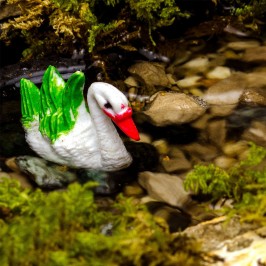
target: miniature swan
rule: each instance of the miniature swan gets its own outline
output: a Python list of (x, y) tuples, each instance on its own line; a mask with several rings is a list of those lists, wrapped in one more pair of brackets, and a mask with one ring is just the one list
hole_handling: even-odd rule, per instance
[(135, 125), (132, 119), (132, 110), (128, 105), (128, 100), (118, 89), (111, 85), (103, 82), (95, 82), (90, 85), (87, 95), (87, 105), (84, 100), (83, 91), (85, 80), (84, 74), (79, 71), (75, 72), (68, 80), (66, 84), (55, 67), (49, 66), (44, 74), (42, 85), (40, 90), (29, 79), (21, 79), (20, 87), (22, 106), (22, 124), (24, 128), (26, 140), (32, 149), (40, 156), (46, 160), (76, 168), (80, 168), (101, 169), (105, 171), (115, 171), (126, 167), (131, 164), (132, 159), (130, 155), (127, 151), (112, 121), (128, 136), (133, 139), (139, 140), (139, 135)]

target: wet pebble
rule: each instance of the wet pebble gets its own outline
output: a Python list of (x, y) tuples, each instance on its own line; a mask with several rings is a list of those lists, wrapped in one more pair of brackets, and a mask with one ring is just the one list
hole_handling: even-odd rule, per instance
[(250, 48), (251, 49), (255, 49), (255, 48), (260, 46), (260, 43), (258, 41), (254, 40), (248, 40), (244, 41), (239, 41), (229, 42), (226, 46), (227, 49), (231, 49), (237, 51), (242, 51)]
[(246, 62), (259, 63), (266, 63), (266, 46), (256, 46), (258, 47), (253, 47), (246, 50), (242, 58), (242, 60)]
[(146, 171), (139, 173), (138, 180), (141, 186), (146, 189), (149, 196), (159, 201), (165, 202), (173, 206), (180, 207), (184, 206), (190, 202), (190, 197), (188, 192), (184, 190), (183, 183), (182, 179), (175, 175), (171, 175), (164, 173), (158, 173)]
[(167, 76), (165, 72), (165, 68), (163, 64), (156, 63), (150, 62), (146, 62), (142, 61), (144, 62), (139, 62), (133, 65), (128, 69), (129, 73), (135, 77), (135, 78), (143, 83), (143, 82), (147, 85), (155, 86), (159, 86), (166, 87), (170, 85)]
[(232, 112), (239, 103), (239, 99), (243, 92), (246, 87), (246, 81), (245, 79), (246, 75), (242, 73), (234, 73), (228, 78), (224, 79), (209, 87), (203, 98), (211, 107), (211, 112), (216, 115), (221, 116), (226, 116), (232, 113)]
[(237, 162), (237, 160), (233, 158), (225, 156), (219, 156), (214, 159), (214, 164), (219, 167), (223, 169), (228, 169), (235, 165)]
[(230, 68), (223, 66), (218, 66), (216, 67), (207, 73), (206, 76), (209, 79), (219, 79), (217, 80), (224, 79), (230, 77), (231, 73), (231, 72)]
[(253, 121), (250, 127), (246, 129), (242, 135), (242, 139), (249, 141), (251, 141), (258, 145), (262, 146), (266, 148), (266, 122), (257, 121)]
[(171, 173), (175, 172), (184, 171), (188, 170), (192, 168), (192, 166), (191, 162), (190, 162), (184, 157), (180, 157), (182, 158), (171, 158), (163, 159), (161, 163), (164, 169), (167, 173)]
[(195, 97), (190, 96), (183, 93), (169, 92), (158, 92), (151, 98), (151, 103), (147, 105), (147, 110), (143, 112), (152, 123), (157, 126), (162, 126), (178, 124), (187, 123), (192, 121), (204, 114), (207, 108), (205, 104)]
[(208, 123), (206, 127), (208, 128), (206, 129), (208, 138), (213, 144), (217, 145), (217, 147), (222, 147), (224, 144), (226, 137), (227, 131), (226, 124), (226, 120), (224, 119), (216, 119), (218, 120), (213, 120)]
[(264, 88), (249, 88), (245, 89), (239, 100), (241, 105), (254, 107), (255, 106), (266, 106), (266, 87)]

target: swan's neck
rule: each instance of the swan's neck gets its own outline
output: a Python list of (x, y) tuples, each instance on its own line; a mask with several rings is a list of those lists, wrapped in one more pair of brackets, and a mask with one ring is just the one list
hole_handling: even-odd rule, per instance
[(123, 168), (127, 166), (131, 163), (132, 159), (130, 155), (127, 151), (117, 131), (110, 118), (106, 116), (97, 103), (93, 95), (93, 93), (89, 90), (87, 98), (91, 117), (92, 118), (92, 122), (95, 128), (97, 135), (98, 144), (100, 149), (102, 163), (103, 167), (109, 169), (110, 171), (114, 168)]

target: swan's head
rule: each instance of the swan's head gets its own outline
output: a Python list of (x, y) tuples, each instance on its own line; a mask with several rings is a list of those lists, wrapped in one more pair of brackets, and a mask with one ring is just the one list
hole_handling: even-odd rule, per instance
[(112, 85), (104, 82), (95, 82), (91, 84), (89, 89), (89, 93), (93, 94), (94, 97), (99, 106), (107, 116), (111, 118), (114, 123), (129, 137), (135, 140), (139, 140), (139, 134), (137, 129), (132, 118), (132, 108), (128, 106), (128, 101), (124, 94)]

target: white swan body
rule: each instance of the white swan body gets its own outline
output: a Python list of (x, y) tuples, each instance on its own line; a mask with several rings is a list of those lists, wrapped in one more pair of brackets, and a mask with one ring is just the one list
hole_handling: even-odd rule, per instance
[[(54, 115), (51, 111), (50, 105), (57, 104), (53, 97), (49, 98), (52, 101), (46, 100), (47, 92), (54, 89), (41, 88), (40, 93), (40, 108), (33, 114), (25, 111), (26, 97), (31, 97), (28, 92), (26, 95), (25, 83), (29, 82), (21, 81), (22, 109), (22, 121), (26, 134), (26, 139), (31, 148), (39, 155), (46, 160), (76, 168), (101, 169), (107, 171), (115, 171), (126, 167), (131, 164), (132, 159), (125, 147), (113, 123), (114, 122), (130, 137), (137, 140), (139, 139), (138, 133), (131, 116), (132, 111), (128, 104), (127, 97), (112, 85), (102, 82), (98, 82), (92, 83), (88, 91), (87, 100), (89, 112), (83, 97), (78, 106), (74, 100), (77, 90), (83, 92), (83, 88), (71, 88), (72, 93), (63, 92), (61, 104), (65, 102), (71, 106), (67, 111), (60, 107), (54, 108)], [(56, 76), (57, 79), (59, 75), (52, 67), (52, 73), (49, 78)], [(68, 118), (72, 127), (66, 129), (65, 122)], [(74, 74), (79, 75), (84, 76), (80, 71)], [(63, 131), (57, 130), (60, 125)], [(71, 94), (70, 100), (65, 98)], [(78, 83), (75, 81), (72, 85)], [(66, 102), (68, 100), (74, 103)], [(75, 111), (72, 107), (75, 106)], [(49, 120), (47, 125), (46, 120)]]

